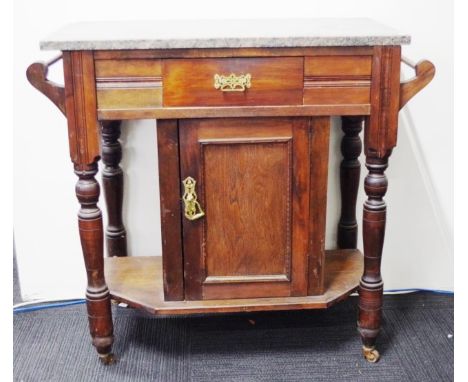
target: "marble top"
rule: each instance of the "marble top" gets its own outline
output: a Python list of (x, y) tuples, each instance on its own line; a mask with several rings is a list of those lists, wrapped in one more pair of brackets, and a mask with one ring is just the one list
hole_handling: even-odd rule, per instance
[(360, 18), (321, 18), (319, 19), (272, 19), (250, 20), (182, 20), (124, 21), (84, 22), (66, 26), (54, 33), (40, 43), (41, 49), (46, 50), (107, 50), (130, 49), (168, 49), (191, 48), (232, 48), (255, 47), (294, 47), (398, 45), (410, 44), (410, 36), (399, 32), (392, 28), (370, 19)]

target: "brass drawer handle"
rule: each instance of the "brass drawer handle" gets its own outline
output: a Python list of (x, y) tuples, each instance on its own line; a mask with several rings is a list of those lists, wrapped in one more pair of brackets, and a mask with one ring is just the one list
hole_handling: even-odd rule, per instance
[(184, 193), (182, 198), (184, 203), (184, 214), (187, 219), (192, 221), (200, 218), (204, 216), (205, 214), (197, 200), (197, 195), (195, 190), (196, 182), (192, 177), (188, 177), (182, 181), (184, 188)]
[(247, 73), (247, 74), (236, 75), (233, 73), (227, 76), (216, 74), (214, 76), (214, 88), (220, 90), (224, 92), (234, 92), (245, 91), (246, 89), (251, 87), (251, 74)]

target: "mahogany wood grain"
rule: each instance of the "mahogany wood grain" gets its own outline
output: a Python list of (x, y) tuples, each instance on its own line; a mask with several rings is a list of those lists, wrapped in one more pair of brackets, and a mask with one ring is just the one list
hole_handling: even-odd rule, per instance
[(182, 189), (180, 176), (179, 153), (179, 139), (178, 124), (177, 120), (157, 120), (157, 136), (160, 196), (162, 251), (163, 274), (164, 286), (164, 296), (167, 301), (175, 301), (184, 299), (184, 264), (183, 260), (181, 195)]
[(79, 179), (76, 185), (76, 195), (81, 206), (78, 213), (79, 231), (88, 281), (86, 292), (86, 300), (90, 331), (93, 343), (97, 350), (99, 356), (107, 363), (110, 358), (110, 354), (113, 341), (113, 327), (109, 291), (104, 277), (103, 236), (102, 217), (100, 209), (97, 205), (100, 191), (99, 185), (95, 178), (97, 171), (97, 162), (86, 166), (80, 165), (75, 165), (75, 172)]
[(63, 56), (64, 66), (66, 106), (70, 152), (76, 174), (79, 179), (76, 185), (76, 195), (81, 206), (78, 215), (80, 237), (88, 280), (86, 291), (86, 300), (90, 331), (94, 345), (103, 363), (112, 363), (111, 349), (113, 342), (113, 327), (109, 293), (104, 276), (103, 249), (103, 231), (101, 211), (97, 205), (100, 192), (99, 185), (95, 178), (98, 169), (97, 162), (100, 156), (100, 141), (99, 126), (96, 113), (96, 100), (93, 56), (91, 52), (82, 51), (78, 52), (64, 52)]
[(109, 258), (105, 259), (106, 278), (108, 281), (112, 297), (117, 300), (128, 303), (132, 307), (143, 309), (152, 314), (162, 315), (166, 314), (219, 313), (282, 310), (313, 309), (324, 309), (345, 298), (358, 288), (360, 275), (362, 274), (362, 254), (357, 250), (340, 250), (336, 251), (326, 251), (324, 264), (325, 270), (325, 290), (323, 294), (318, 296), (266, 298), (181, 301), (164, 301), (163, 288), (161, 258), (155, 256), (145, 257), (139, 256), (135, 257)]
[(341, 214), (338, 226), (337, 242), (338, 248), (347, 249), (353, 249), (357, 248), (358, 225), (356, 219), (356, 205), (360, 176), (360, 164), (359, 159), (362, 149), (362, 143), (359, 135), (362, 130), (362, 126), (365, 118), (359, 115), (358, 117), (342, 117), (342, 129), (344, 133), (341, 144), (341, 150), (343, 158), (340, 167)]
[(431, 82), (435, 74), (435, 67), (430, 61), (426, 60), (422, 60), (414, 66), (416, 76), (408, 80), (401, 82), (400, 87), (400, 102), (399, 107), (400, 109), (415, 95)]
[[(292, 154), (292, 131), (287, 131), (284, 137), (273, 128), (269, 137), (256, 137), (241, 135), (243, 132), (235, 131), (231, 141), (228, 133), (217, 139), (200, 128), (198, 142), (202, 143), (203, 173), (199, 183), (203, 190), (207, 221), (206, 228), (206, 283), (215, 277), (220, 283), (223, 276), (225, 282), (243, 281), (247, 277), (252, 281), (277, 278), (284, 281), (289, 281), (291, 248), (290, 239), (291, 234), (288, 222), (291, 214)], [(219, 237), (223, 240), (213, 240)], [(206, 134), (207, 140), (202, 136)]]
[(36, 62), (32, 64), (27, 68), (26, 75), (28, 80), (31, 84), (33, 86), (42, 93), (54, 103), (59, 109), (62, 113), (66, 115), (65, 104), (65, 91), (64, 86), (49, 80), (47, 77), (49, 64), (50, 65), (55, 62), (61, 58), (61, 56), (55, 59), (48, 63), (40, 62)]
[(308, 200), (309, 178), (308, 136), (306, 119), (213, 119), (181, 121), (181, 179), (191, 176), (197, 180), (197, 195), (206, 215), (198, 221), (184, 220), (184, 253), (186, 265), (186, 299), (226, 298), (234, 298), (307, 294), (307, 272)]
[(132, 119), (168, 119), (201, 118), (245, 117), (269, 117), (308, 116), (330, 116), (353, 115), (368, 115), (370, 112), (370, 104), (342, 104), (328, 105), (268, 106), (251, 106), (225, 107), (221, 106), (217, 107), (176, 107), (164, 108), (160, 107), (150, 108), (121, 109), (111, 110), (98, 110), (98, 116), (100, 120), (113, 119), (127, 120)]
[(73, 163), (78, 164), (93, 164), (100, 156), (100, 127), (97, 118), (96, 91), (94, 65), (93, 54), (89, 51), (74, 51), (63, 53), (64, 74), (65, 86), (65, 100), (69, 139), (70, 155)]
[(355, 86), (351, 84), (347, 84), (342, 81), (336, 82), (324, 81), (324, 82), (306, 79), (304, 86), (304, 105), (338, 105), (369, 105), (370, 101), (370, 82), (364, 86)]
[(325, 284), (324, 264), (325, 248), (325, 237), (327, 194), (328, 165), (329, 147), (330, 123), (330, 117), (318, 117), (310, 119), (309, 142), (310, 170), (310, 225), (309, 243), (308, 274), (309, 281), (308, 283), (308, 295), (319, 295), (324, 292)]
[[(311, 206), (310, 201), (312, 187), (320, 187), (322, 183), (326, 183), (326, 176), (319, 176), (311, 180), (312, 169), (316, 166), (311, 151), (318, 156), (328, 152), (328, 145), (322, 146), (316, 141), (312, 140), (310, 134), (311, 124), (313, 129), (317, 126), (313, 125), (318, 119), (313, 122), (307, 118), (293, 118), (292, 123), (293, 138), (292, 147), (292, 185), (291, 189), (292, 195), (292, 211), (291, 222), (286, 222), (292, 226), (291, 285), (290, 296), (300, 296), (307, 295), (310, 282), (317, 282), (314, 274), (309, 276), (309, 266), (314, 260), (323, 264), (324, 252), (311, 253), (313, 249), (309, 239), (315, 230), (319, 231), (326, 228), (320, 226), (322, 221), (324, 224), (326, 211), (323, 204)], [(318, 282), (323, 284), (323, 277)], [(319, 220), (312, 220), (315, 216)]]
[[(240, 293), (262, 293), (265, 287), (269, 293), (289, 294), (289, 287), (285, 281), (289, 281), (290, 243), (290, 228), (287, 222), (291, 213), (289, 188), (291, 181), (291, 147), (292, 134), (291, 127), (278, 124), (267, 125), (244, 120), (219, 120), (205, 121), (183, 121), (181, 128), (182, 177), (193, 176), (198, 182), (197, 194), (207, 215), (196, 225), (184, 219), (184, 237), (186, 241), (195, 243), (198, 252), (185, 251), (186, 263), (200, 263), (200, 268), (194, 270), (197, 274), (198, 285), (187, 285), (187, 293), (193, 293), (192, 288), (198, 288), (197, 298), (207, 298), (207, 293), (213, 298), (220, 298), (219, 294), (229, 297), (229, 287), (208, 284), (235, 283), (231, 288), (243, 290), (237, 292), (235, 297), (242, 297)], [(255, 291), (255, 283), (268, 280), (269, 284), (260, 286), (261, 290)], [(275, 281), (280, 283), (279, 287), (270, 283)], [(278, 172), (280, 184), (276, 178)]]
[(372, 56), (343, 56), (331, 55), (329, 56), (305, 57), (304, 66), (304, 105), (310, 104), (319, 105), (367, 104), (370, 104), (370, 83)]
[(381, 324), (383, 297), (383, 283), (380, 270), (383, 245), (384, 241), (386, 218), (386, 205), (383, 198), (387, 190), (387, 179), (384, 173), (387, 167), (388, 157), (380, 158), (376, 156), (367, 155), (366, 160), (366, 166), (369, 172), (365, 180), (365, 190), (368, 197), (364, 204), (363, 221), (364, 265), (364, 272), (361, 279), (359, 289), (359, 311), (358, 328), (364, 345), (368, 348), (374, 348), (377, 336), (380, 330)]
[[(244, 106), (279, 105), (283, 107), (289, 104), (322, 106), (339, 108), (327, 113), (330, 115), (351, 114), (345, 109), (355, 105), (357, 109), (370, 104), (370, 80), (372, 57), (372, 50), (360, 51), (356, 49), (356, 55), (349, 55), (349, 49), (341, 53), (339, 49), (324, 55), (327, 51), (323, 51), (319, 54), (303, 57), (231, 57), (184, 59), (175, 59), (145, 58), (133, 58), (127, 55), (111, 55), (105, 59), (96, 59), (96, 78), (98, 111), (101, 119), (122, 119), (134, 117), (169, 118), (181, 118), (185, 116), (176, 110), (167, 110), (163, 108), (201, 106)], [(240, 74), (250, 72), (255, 78), (252, 87), (243, 92), (222, 92), (214, 88), (213, 74), (229, 74), (236, 71)], [(304, 83), (300, 86), (300, 77), (304, 77)], [(221, 116), (226, 111), (219, 110)], [(236, 108), (234, 112), (242, 112)], [(270, 109), (275, 113), (277, 109)], [(361, 115), (368, 114), (363, 111)]]
[(102, 160), (104, 164), (102, 175), (105, 199), (107, 208), (108, 220), (108, 224), (106, 228), (106, 237), (107, 251), (109, 256), (127, 256), (127, 240), (126, 231), (123, 222), (122, 211), (124, 187), (123, 171), (119, 164), (122, 158), (122, 148), (119, 139), (121, 132), (120, 127), (121, 121), (105, 121), (101, 123), (102, 129), (101, 133), (102, 139)]
[[(182, 221), (183, 249), (184, 263), (183, 267), (184, 271), (184, 292), (186, 300), (195, 300), (202, 299), (202, 290), (201, 286), (204, 278), (204, 269), (201, 246), (203, 243), (203, 220), (200, 219), (188, 222), (184, 216), (184, 206), (182, 205), (181, 217)], [(197, 131), (192, 120), (179, 120), (179, 142), (180, 180), (181, 182), (189, 176), (193, 178), (197, 181), (195, 188), (200, 205), (205, 207), (203, 190), (200, 190), (200, 174), (198, 163), (201, 159), (197, 139)], [(179, 198), (181, 201), (184, 190), (182, 185), (179, 185), (180, 193)], [(183, 129), (186, 123), (189, 124), (187, 129)]]
[(400, 70), (401, 46), (375, 46), (372, 67), (371, 106), (371, 112), (369, 122), (366, 126), (364, 138), (365, 151), (375, 153), (382, 158), (389, 155), (394, 146), (396, 146), (398, 121), (400, 82)]
[[(100, 115), (112, 116), (103, 119), (128, 119), (130, 118), (117, 118), (120, 113), (126, 113), (131, 112), (134, 116), (138, 115), (140, 111), (148, 111), (162, 106), (162, 92), (161, 81), (152, 83), (148, 86), (138, 83), (135, 88), (128, 85), (124, 87), (117, 86), (104, 88), (98, 84), (97, 94), (98, 111)], [(144, 118), (142, 116), (137, 118)], [(134, 117), (130, 119), (136, 119)]]
[(368, 55), (362, 56), (344, 56), (334, 55), (314, 57), (305, 57), (304, 64), (304, 75), (307, 76), (328, 77), (345, 76), (341, 79), (350, 78), (367, 78), (371, 76), (372, 54)]
[[(167, 59), (163, 61), (163, 103), (164, 107), (181, 106), (238, 106), (261, 105), (302, 105), (303, 71), (303, 58), (299, 57), (261, 58), (247, 58), (190, 59)], [(233, 73), (239, 75), (251, 74), (251, 87), (244, 91), (224, 92), (214, 87), (214, 74), (227, 76)]]
[(375, 342), (381, 326), (383, 286), (380, 270), (383, 245), (385, 232), (386, 212), (386, 205), (383, 199), (387, 189), (387, 181), (384, 172), (387, 167), (388, 159), (396, 143), (398, 122), (400, 79), (400, 68), (401, 46), (383, 46), (375, 48), (372, 71), (371, 114), (365, 121), (365, 142), (366, 166), (369, 172), (364, 181), (364, 187), (368, 198), (364, 205), (363, 219), (364, 265), (364, 270), (359, 289), (359, 312), (358, 327), (364, 346), (364, 354), (367, 359), (373, 361), (378, 360), (378, 354), (375, 349)]
[(129, 59), (125, 60), (95, 60), (98, 111), (105, 111), (151, 108), (162, 106), (162, 67), (161, 60), (155, 59), (151, 60), (147, 59)]
[(114, 80), (119, 80), (127, 82), (130, 82), (135, 79), (150, 79), (156, 77), (160, 77), (162, 74), (162, 64), (161, 60), (157, 59), (96, 59), (95, 63), (96, 81), (106, 82)]

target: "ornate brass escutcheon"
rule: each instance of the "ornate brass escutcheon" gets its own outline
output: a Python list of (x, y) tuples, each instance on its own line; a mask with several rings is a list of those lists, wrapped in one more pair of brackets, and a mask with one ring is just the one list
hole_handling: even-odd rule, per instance
[(214, 88), (220, 90), (224, 92), (245, 91), (246, 89), (251, 87), (251, 74), (247, 73), (247, 74), (236, 75), (232, 73), (228, 76), (216, 74), (214, 76)]
[(184, 193), (182, 199), (184, 203), (185, 208), (184, 210), (184, 214), (187, 219), (192, 221), (200, 218), (204, 216), (205, 214), (197, 200), (197, 195), (195, 190), (196, 182), (192, 177), (188, 177), (182, 181), (184, 188)]

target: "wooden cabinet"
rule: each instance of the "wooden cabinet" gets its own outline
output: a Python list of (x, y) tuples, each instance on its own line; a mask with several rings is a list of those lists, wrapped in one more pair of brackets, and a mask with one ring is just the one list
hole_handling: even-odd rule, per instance
[[(88, 276), (86, 295), (90, 328), (94, 344), (103, 363), (111, 363), (113, 338), (111, 298), (154, 314), (174, 314), (327, 308), (359, 289), (359, 327), (365, 358), (373, 363), (380, 357), (374, 346), (380, 329), (383, 285), (380, 269), (385, 227), (387, 181), (385, 175), (389, 156), (396, 145), (398, 110), (434, 77), (434, 66), (426, 60), (416, 64), (401, 58), (401, 44), (409, 42), (408, 37), (366, 20), (343, 21), (338, 24), (297, 19), (289, 32), (279, 24), (273, 31), (269, 22), (256, 20), (253, 29), (265, 32), (258, 38), (246, 37), (233, 20), (210, 26), (222, 36), (217, 40), (198, 35), (200, 25), (188, 26), (188, 22), (164, 24), (177, 36), (170, 40), (165, 29), (159, 31), (161, 38), (138, 36), (165, 23), (135, 24), (126, 39), (114, 37), (124, 34), (118, 25), (95, 25), (95, 33), (105, 36), (91, 41), (90, 25), (74, 26), (43, 46), (63, 50), (65, 87), (47, 80), (47, 67), (58, 60), (30, 65), (26, 74), (31, 83), (53, 101), (67, 117), (71, 158), (77, 178), (76, 195), (81, 206), (78, 215), (81, 242)], [(119, 142), (120, 121), (139, 118), (157, 119), (162, 241), (162, 260), (155, 256), (126, 256), (126, 230), (122, 213), (123, 187), (122, 148)], [(330, 123), (330, 116), (341, 116), (343, 133), (340, 170), (341, 216), (338, 223), (337, 248), (325, 250), (325, 232)], [(367, 174), (363, 185), (367, 196), (363, 210), (364, 255), (357, 248), (356, 202), (360, 178), (361, 133), (363, 129)], [(99, 158), (103, 161), (103, 185), (109, 220), (104, 233), (101, 213), (98, 205), (100, 190), (96, 177)], [(417, 76), (400, 84), (400, 60), (414, 68)], [(103, 258), (104, 236), (110, 257)], [(189, 29), (194, 38), (180, 34)]]
[(164, 296), (167, 301), (323, 295), (325, 253), (324, 246), (330, 119), (326, 117), (271, 117), (267, 118), (225, 118), (162, 120), (158, 122), (158, 143), (163, 242)]

